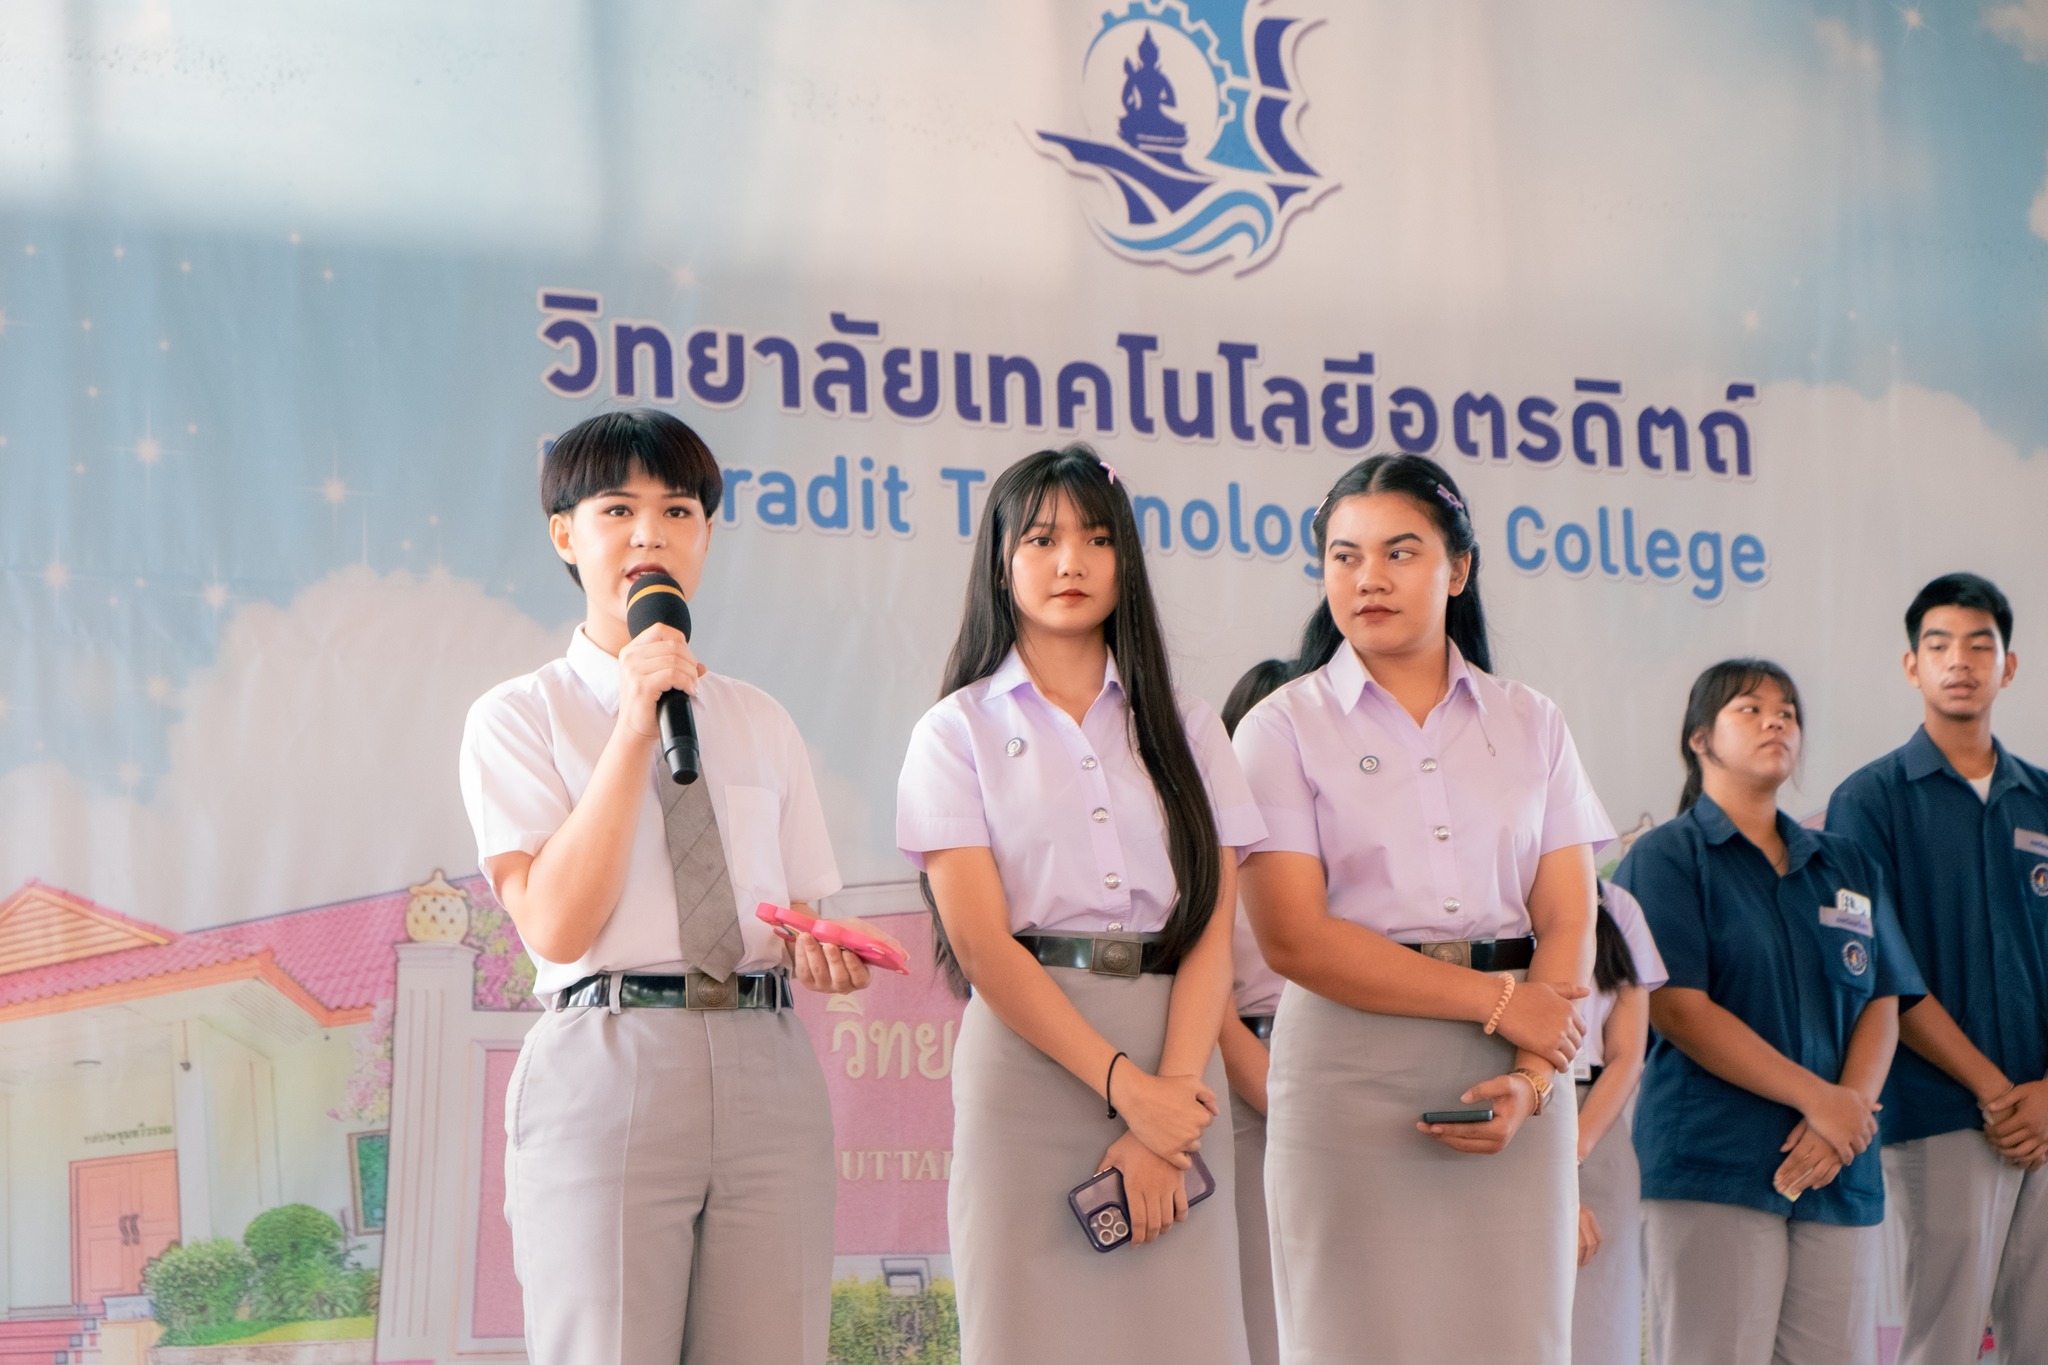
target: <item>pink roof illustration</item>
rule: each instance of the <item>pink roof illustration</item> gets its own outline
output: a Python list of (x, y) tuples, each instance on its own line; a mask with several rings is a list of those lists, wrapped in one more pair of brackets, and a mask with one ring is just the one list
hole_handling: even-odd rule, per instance
[[(184, 933), (136, 919), (44, 882), (30, 880), (0, 904), (0, 1022), (191, 989), (221, 981), (263, 978), (325, 1027), (367, 1021), (376, 1002), (390, 998), (395, 988), (395, 945), (407, 940), (406, 914), (413, 893), (406, 889)], [(477, 901), (490, 901), (488, 886), (479, 875), (446, 883)]]

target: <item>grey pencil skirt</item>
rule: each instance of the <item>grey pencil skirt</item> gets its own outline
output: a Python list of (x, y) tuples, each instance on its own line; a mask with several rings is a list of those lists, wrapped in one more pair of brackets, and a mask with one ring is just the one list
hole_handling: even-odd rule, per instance
[[(1178, 1365), (1246, 1365), (1247, 1351), (1239, 1288), (1231, 1127), (1228, 1111), (1203, 1132), (1200, 1152), (1217, 1182), (1216, 1193), (1154, 1243), (1096, 1252), (1068, 1208), (1067, 1193), (1096, 1172), (1108, 1147), (1126, 1130), (1091, 1089), (1006, 1027), (978, 996), (968, 1002), (952, 1070), (955, 1123), (948, 1214), (964, 1365), (1046, 1365), (1050, 1362), (1171, 1361)], [(1163, 1048), (1172, 976), (1116, 978), (1061, 967), (1046, 970), (1095, 1029), (1144, 1069), (1155, 1070)], [(1223, 1104), (1228, 1093), (1219, 1053), (1213, 1051), (1203, 1077)]]
[(1511, 1045), (1467, 1023), (1377, 1015), (1354, 1010), (1288, 984), (1279, 1007), (1272, 1042), (1266, 1172), (1278, 1311), (1291, 1365), (1487, 1360), (1490, 1365), (1565, 1365), (1569, 1361), (1576, 1239), (1576, 1110), (1568, 1095), (1524, 1124), (1504, 1152), (1486, 1156), (1455, 1153), (1414, 1128), (1423, 1110), (1456, 1107), (1465, 1088), (1513, 1068)]

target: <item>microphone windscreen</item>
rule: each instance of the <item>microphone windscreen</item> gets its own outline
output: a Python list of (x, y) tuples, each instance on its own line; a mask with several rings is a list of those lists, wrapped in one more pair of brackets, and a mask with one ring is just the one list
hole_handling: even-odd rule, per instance
[(627, 622), (630, 634), (636, 636), (654, 624), (665, 624), (677, 629), (688, 639), (691, 632), (690, 615), (679, 584), (668, 574), (653, 572), (640, 575), (635, 580), (628, 602)]

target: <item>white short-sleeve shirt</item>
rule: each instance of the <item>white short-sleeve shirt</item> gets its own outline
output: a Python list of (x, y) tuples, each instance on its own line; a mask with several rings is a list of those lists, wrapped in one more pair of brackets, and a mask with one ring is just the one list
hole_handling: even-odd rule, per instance
[[(1604, 879), (1599, 883), (1608, 913), (1613, 918), (1629, 948), (1640, 984), (1645, 990), (1653, 991), (1665, 984), (1669, 976), (1647, 924), (1641, 905), (1630, 892)], [(1584, 1078), (1592, 1067), (1604, 1065), (1604, 1028), (1614, 1008), (1615, 995), (1597, 990), (1578, 1005), (1586, 1024), (1584, 1040), (1572, 1068), (1575, 1075)]]
[[(744, 943), (741, 971), (761, 971), (782, 963), (781, 940), (752, 913), (759, 901), (815, 903), (841, 886), (804, 743), (787, 713), (772, 697), (750, 684), (707, 672), (693, 701), (701, 749), (701, 780), (706, 783), (726, 855)], [(478, 843), (479, 863), (512, 850), (536, 855), (581, 798), (615, 726), (619, 694), (619, 664), (577, 628), (564, 658), (494, 688), (471, 706), (459, 757), (462, 794)], [(657, 783), (671, 780), (658, 750), (650, 760), (619, 901), (590, 949), (574, 963), (553, 963), (535, 954), (537, 994), (560, 990), (591, 974), (606, 971), (679, 972), (695, 965), (682, 961), (673, 877)]]
[[(944, 698), (921, 718), (913, 732), (899, 781), (896, 841), (920, 870), (927, 852), (956, 847), (990, 847), (1004, 887), (1013, 933), (1153, 932), (1163, 928), (1177, 895), (1168, 852), (1163, 808), (1134, 742), (1128, 705), (1113, 655), (1106, 666), (1103, 688), (1080, 724), (1039, 693), (1014, 649), (995, 673)], [(1265, 832), (1218, 716), (1201, 701), (1181, 695), (1178, 708), (1215, 817), (1219, 847), (1243, 848)]]
[(1319, 857), (1325, 866), (1330, 913), (1399, 941), (1413, 943), (1522, 937), (1531, 932), (1527, 901), (1541, 856), (1559, 848), (1603, 842), (1615, 833), (1589, 782), (1559, 708), (1532, 689), (1469, 667), (1453, 644), (1449, 648), (1449, 688), (1420, 726), (1371, 676), (1347, 642), (1325, 666), (1276, 690), (1240, 722), (1233, 740), (1268, 833), (1250, 852), (1291, 851)]

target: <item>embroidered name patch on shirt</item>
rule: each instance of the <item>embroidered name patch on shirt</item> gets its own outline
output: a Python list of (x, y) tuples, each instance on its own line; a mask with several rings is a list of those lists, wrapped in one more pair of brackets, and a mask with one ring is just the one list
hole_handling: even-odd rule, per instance
[(2014, 845), (2016, 850), (2042, 857), (2048, 857), (2048, 835), (2016, 827), (2014, 834)]
[(1820, 922), (1827, 927), (1849, 931), (1865, 936), (1873, 935), (1871, 903), (1868, 897), (1845, 888), (1838, 890), (1835, 904), (1820, 908)]

